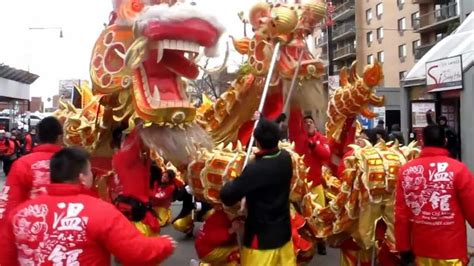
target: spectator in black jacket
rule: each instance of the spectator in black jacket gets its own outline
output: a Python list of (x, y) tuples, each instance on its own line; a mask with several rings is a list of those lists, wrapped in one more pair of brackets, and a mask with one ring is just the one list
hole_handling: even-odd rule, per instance
[(401, 145), (405, 145), (405, 143), (403, 135), (401, 131), (400, 126), (399, 124), (393, 124), (391, 127), (391, 132), (388, 137), (389, 137), (389, 140), (392, 141), (398, 140), (398, 143)]
[(220, 194), (221, 200), (225, 205), (232, 206), (245, 197), (247, 205), (248, 215), (245, 221), (244, 246), (241, 256), (241, 265), (296, 265), (296, 261), (291, 240), (291, 231), (289, 201), (289, 196), (292, 173), (292, 162), (289, 152), (278, 149), (279, 133), (278, 124), (265, 120), (262, 116), (254, 133), (257, 146), (260, 151), (256, 154), (256, 158), (247, 165), (240, 176), (233, 181), (226, 183), (223, 187)]
[(447, 120), (446, 116), (440, 116), (438, 119), (438, 124), (445, 130), (446, 140), (447, 138), (446, 145), (446, 149), (448, 149), (451, 158), (458, 159), (459, 149), (458, 137), (454, 129), (447, 124)]

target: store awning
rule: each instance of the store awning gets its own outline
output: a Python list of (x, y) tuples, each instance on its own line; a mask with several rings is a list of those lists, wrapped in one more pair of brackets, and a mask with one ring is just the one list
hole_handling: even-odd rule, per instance
[(463, 72), (467, 71), (474, 63), (474, 11), (465, 20), (453, 33), (440, 41), (419, 60), (409, 72), (403, 81), (404, 87), (409, 87), (419, 85), (425, 85), (426, 76), (425, 71), (425, 63), (462, 54), (462, 64)]
[(39, 76), (24, 70), (17, 69), (4, 64), (0, 64), (0, 101), (8, 101), (13, 99), (26, 100), (30, 100), (30, 89), (29, 87)]

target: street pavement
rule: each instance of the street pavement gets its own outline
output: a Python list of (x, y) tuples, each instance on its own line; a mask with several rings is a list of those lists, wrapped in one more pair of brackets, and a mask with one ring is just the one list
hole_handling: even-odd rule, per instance
[[(186, 237), (185, 235), (177, 231), (170, 225), (162, 229), (162, 234), (166, 234), (172, 236), (178, 243), (177, 248), (172, 256), (160, 265), (167, 266), (188, 266), (191, 259), (197, 259), (197, 255), (195, 251), (194, 244), (194, 239)], [(327, 250), (328, 254), (324, 256), (317, 255), (309, 265), (328, 266), (332, 266), (339, 265), (339, 250), (337, 249), (328, 248)], [(173, 216), (178, 214), (181, 209), (181, 204), (176, 202), (172, 204), (172, 210)], [(201, 225), (200, 223), (197, 223), (195, 227), (194, 233), (197, 233)]]

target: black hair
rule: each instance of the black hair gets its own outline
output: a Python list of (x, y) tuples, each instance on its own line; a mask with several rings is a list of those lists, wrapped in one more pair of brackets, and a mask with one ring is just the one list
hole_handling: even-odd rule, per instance
[(368, 140), (372, 145), (376, 145), (378, 141), (377, 135), (377, 131), (374, 127), (374, 129), (366, 129), (361, 132), (363, 133), (367, 136)]
[(176, 176), (176, 174), (173, 170), (169, 169), (165, 171), (168, 175), (168, 177), (170, 181), (174, 179)]
[(438, 119), (438, 121), (443, 121), (447, 122), (447, 120), (446, 116), (440, 116)]
[(388, 140), (388, 135), (386, 130), (382, 128), (377, 128), (377, 127), (372, 130), (374, 130), (376, 135), (380, 135), (381, 139), (382, 139), (386, 142), (388, 142), (389, 138)]
[(438, 147), (442, 148), (445, 147), (445, 142), (446, 138), (445, 129), (437, 125), (429, 125), (423, 129), (423, 138), (424, 146)]
[(263, 149), (272, 149), (277, 148), (280, 137), (280, 132), (278, 124), (275, 123), (267, 120), (263, 117), (261, 117), (258, 124), (256, 128), (255, 127), (254, 136), (255, 138)]
[(58, 152), (54, 154), (50, 161), (50, 173), (51, 183), (66, 183), (77, 182), (79, 179), (79, 175), (84, 172), (89, 162), (89, 154), (84, 150), (80, 148), (76, 147), (68, 147), (62, 149)]
[(157, 183), (161, 184), (162, 171), (163, 170), (154, 163), (150, 166), (150, 188), (153, 188), (155, 183)]
[(37, 126), (39, 141), (42, 143), (47, 143), (54, 144), (58, 140), (59, 136), (63, 134), (63, 129), (61, 124), (58, 119), (52, 116), (50, 116), (43, 119), (39, 122)]
[(384, 120), (380, 119), (379, 119), (377, 124), (380, 125), (384, 125), (385, 124)]
[(311, 115), (307, 115), (303, 117), (303, 120), (309, 119), (313, 121), (314, 122), (315, 122), (312, 116)]

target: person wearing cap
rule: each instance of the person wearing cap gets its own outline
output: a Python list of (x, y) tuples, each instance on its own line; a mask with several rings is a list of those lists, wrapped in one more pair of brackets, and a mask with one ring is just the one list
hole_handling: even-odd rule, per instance
[(255, 155), (255, 160), (249, 162), (240, 176), (224, 185), (220, 193), (220, 197), (223, 203), (228, 206), (233, 206), (245, 197), (247, 206), (247, 217), (245, 221), (245, 230), (241, 255), (241, 265), (296, 265), (296, 260), (291, 239), (292, 232), (290, 219), (289, 196), (292, 173), (292, 160), (290, 155), (287, 151), (278, 149), (280, 133), (278, 125), (261, 117), (254, 133), (256, 144), (259, 150)]
[(29, 199), (35, 198), (40, 195), (46, 192), (45, 186), (50, 183), (49, 162), (54, 153), (61, 149), (63, 129), (59, 121), (54, 117), (45, 117), (38, 125), (39, 137), (41, 144), (33, 149), (33, 152), (20, 158), (14, 162), (10, 171), (7, 176), (6, 182), (2, 192), (0, 194), (0, 224), (9, 212), (18, 205)]

